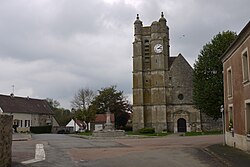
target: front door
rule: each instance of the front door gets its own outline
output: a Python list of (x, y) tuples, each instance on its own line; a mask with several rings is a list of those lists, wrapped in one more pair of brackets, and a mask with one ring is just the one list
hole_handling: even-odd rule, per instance
[(181, 118), (177, 120), (177, 124), (178, 132), (186, 132), (187, 131), (186, 128), (186, 120), (183, 118)]

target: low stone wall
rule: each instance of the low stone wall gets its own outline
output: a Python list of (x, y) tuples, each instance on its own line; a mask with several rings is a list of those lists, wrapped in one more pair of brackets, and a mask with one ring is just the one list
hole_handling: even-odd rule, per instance
[(113, 130), (109, 131), (94, 131), (92, 134), (93, 137), (118, 137), (125, 136), (125, 131), (123, 130)]
[(222, 120), (220, 117), (218, 120), (214, 120), (213, 118), (206, 115), (207, 114), (202, 113), (201, 118), (202, 126), (202, 130), (205, 131), (222, 131)]
[(13, 117), (9, 115), (0, 115), (0, 151), (0, 166), (3, 167), (10, 167), (11, 165), (12, 147), (12, 131)]

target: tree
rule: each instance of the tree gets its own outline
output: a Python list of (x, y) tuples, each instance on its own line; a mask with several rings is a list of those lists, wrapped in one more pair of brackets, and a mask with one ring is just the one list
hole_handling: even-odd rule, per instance
[(50, 98), (46, 98), (46, 100), (48, 103), (50, 107), (54, 114), (54, 116), (57, 121), (59, 125), (64, 126), (71, 120), (72, 116), (71, 112), (69, 110), (62, 108), (60, 108), (60, 103), (56, 100)]
[(51, 109), (56, 108), (58, 108), (60, 105), (60, 103), (56, 100), (50, 98), (46, 98), (46, 100), (51, 108)]
[(121, 91), (116, 90), (116, 86), (111, 86), (109, 87), (103, 88), (97, 92), (99, 92), (99, 95), (96, 96), (92, 104), (95, 109), (96, 109), (96, 113), (101, 114), (103, 114), (107, 112), (107, 111), (109, 107), (110, 112), (115, 114), (115, 126), (116, 128), (125, 127), (129, 118), (129, 114), (128, 111), (131, 111), (130, 105), (123, 95), (123, 92)]
[(79, 120), (83, 122), (84, 120), (87, 125), (87, 131), (90, 131), (88, 124), (92, 121), (96, 119), (95, 118), (96, 114), (94, 109), (92, 109), (94, 108), (90, 106), (87, 110), (85, 109), (79, 109), (75, 111), (74, 117)]
[[(93, 120), (95, 119), (95, 111), (93, 106), (91, 106), (91, 104), (95, 96), (95, 95), (94, 91), (88, 88), (82, 89), (84, 88), (80, 89), (79, 89), (77, 93), (75, 94), (74, 98), (71, 102), (71, 104), (73, 108), (76, 112), (75, 111), (74, 117), (83, 122), (85, 121), (87, 125)], [(87, 126), (87, 131), (89, 131), (89, 126)]]
[(92, 100), (94, 99), (95, 95), (94, 91), (88, 88), (83, 88), (85, 89), (81, 88), (83, 89), (79, 89), (77, 93), (75, 94), (74, 98), (71, 102), (71, 106), (75, 109), (88, 109), (88, 108), (91, 104)]
[(194, 89), (193, 96), (194, 102), (197, 108), (202, 112), (207, 114), (215, 119), (219, 118), (221, 114), (220, 111), (220, 107), (223, 103), (223, 77), (222, 70), (223, 72), (222, 62), (220, 61), (220, 57), (226, 50), (236, 37), (236, 33), (229, 31), (225, 31), (220, 33), (213, 37), (213, 39), (208, 43), (204, 45), (194, 65), (194, 75), (193, 79)]
[(73, 116), (71, 112), (70, 111), (70, 110), (62, 108), (56, 108), (52, 111), (54, 112), (54, 116), (57, 121), (59, 125), (63, 126), (67, 125), (67, 123), (71, 120)]

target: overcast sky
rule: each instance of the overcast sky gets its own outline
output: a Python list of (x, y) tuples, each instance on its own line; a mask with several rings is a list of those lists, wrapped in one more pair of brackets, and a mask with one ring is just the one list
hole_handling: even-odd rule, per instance
[(200, 51), (203, 45), (210, 41), (214, 35), (225, 30), (230, 30), (239, 33), (249, 20), (250, 12), (249, 14), (250, 0), (244, 0), (126, 0), (0, 0), (0, 94), (5, 94), (9, 95), (12, 91), (12, 85), (14, 85), (14, 92), (16, 96), (29, 96), (33, 98), (52, 98), (60, 102), (62, 107), (66, 108), (70, 108), (70, 102), (78, 89), (87, 87), (96, 90), (112, 85), (117, 85), (118, 89), (123, 91), (126, 96), (130, 97), (132, 93), (132, 58), (133, 24), (138, 13), (144, 26), (148, 26), (154, 21), (159, 20), (161, 12), (164, 12), (170, 31), (170, 51), (172, 56), (176, 55), (180, 52), (185, 57), (192, 66)]

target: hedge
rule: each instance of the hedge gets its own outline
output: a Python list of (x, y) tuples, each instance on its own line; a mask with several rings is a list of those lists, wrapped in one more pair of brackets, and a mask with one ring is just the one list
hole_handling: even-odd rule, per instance
[(30, 132), (33, 133), (41, 134), (42, 133), (51, 133), (52, 126), (51, 125), (49, 126), (34, 126), (30, 127)]
[(155, 129), (153, 128), (143, 128), (139, 130), (139, 133), (144, 134), (151, 134), (155, 133)]

